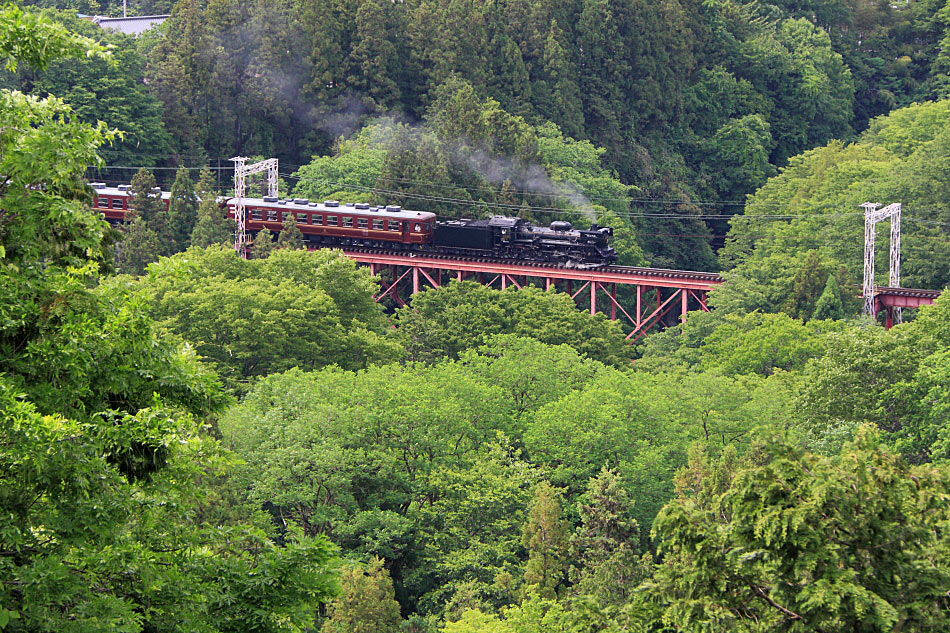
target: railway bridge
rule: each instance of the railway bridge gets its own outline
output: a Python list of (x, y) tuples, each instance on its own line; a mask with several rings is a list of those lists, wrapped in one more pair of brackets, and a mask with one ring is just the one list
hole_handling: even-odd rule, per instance
[[(626, 339), (634, 342), (674, 313), (681, 321), (690, 310), (708, 311), (707, 292), (725, 281), (719, 273), (622, 266), (588, 268), (515, 260), (471, 258), (391, 251), (367, 248), (346, 248), (343, 253), (382, 277), (381, 287), (375, 301), (390, 300), (399, 306), (406, 305), (408, 298), (426, 287), (438, 288), (452, 280), (472, 280), (499, 289), (524, 287), (532, 284), (545, 290), (553, 288), (568, 293), (594, 314), (599, 310), (614, 320), (623, 319), (631, 329)], [(917, 307), (934, 302), (940, 291), (918, 289), (875, 287), (875, 317), (881, 310), (885, 312), (885, 327), (892, 327), (895, 307)]]

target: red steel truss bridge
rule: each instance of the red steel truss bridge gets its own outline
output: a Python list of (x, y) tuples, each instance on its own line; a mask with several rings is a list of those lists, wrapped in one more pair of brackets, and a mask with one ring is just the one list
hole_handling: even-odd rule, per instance
[(896, 310), (902, 308), (917, 308), (923, 305), (932, 304), (941, 293), (937, 290), (916, 289), (893, 287), (878, 287), (874, 288), (872, 316), (876, 318), (878, 313), (883, 310), (885, 314), (885, 328), (890, 329), (893, 325)]
[[(636, 341), (657, 325), (669, 322), (670, 314), (677, 314), (681, 321), (690, 310), (708, 311), (707, 292), (725, 281), (719, 273), (619, 266), (588, 268), (572, 268), (561, 265), (513, 260), (484, 259), (391, 251), (368, 248), (345, 248), (345, 254), (381, 276), (381, 287), (375, 301), (389, 300), (400, 306), (406, 305), (409, 297), (426, 287), (437, 288), (453, 280), (471, 280), (499, 289), (532, 285), (547, 290), (553, 288), (568, 293), (594, 314), (599, 310), (613, 320), (622, 319), (630, 329), (627, 340)], [(903, 288), (875, 287), (874, 316), (885, 311), (885, 327), (893, 326), (895, 308), (914, 308), (933, 303), (941, 291)]]
[[(589, 307), (591, 315), (601, 310), (613, 320), (624, 319), (632, 329), (626, 337), (633, 342), (662, 321), (669, 313), (677, 311), (681, 320), (690, 309), (708, 311), (706, 298), (709, 290), (723, 282), (722, 276), (716, 273), (616, 266), (592, 268), (571, 268), (555, 264), (508, 260), (470, 258), (356, 248), (346, 248), (345, 254), (360, 263), (369, 266), (372, 274), (382, 274), (381, 290), (375, 298), (379, 302), (388, 298), (398, 305), (406, 305), (408, 295), (415, 294), (425, 287), (438, 288), (452, 280), (472, 280), (499, 289), (524, 287), (531, 284), (546, 290), (554, 288), (565, 292)], [(618, 287), (628, 289), (618, 297)]]

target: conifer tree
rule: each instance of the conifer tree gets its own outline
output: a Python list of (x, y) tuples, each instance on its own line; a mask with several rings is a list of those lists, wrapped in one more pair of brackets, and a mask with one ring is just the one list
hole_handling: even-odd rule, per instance
[(283, 223), (283, 227), (278, 236), (277, 241), (277, 248), (296, 250), (304, 249), (305, 245), (303, 235), (297, 224), (293, 214), (288, 214)]
[(328, 618), (321, 629), (321, 633), (397, 633), (402, 622), (399, 603), (394, 599), (393, 584), (388, 570), (384, 568), (382, 559), (374, 558), (365, 565), (354, 565), (344, 570), (341, 579), (342, 591), (340, 596), (331, 604)]
[(494, 68), (490, 81), (491, 94), (501, 105), (504, 110), (512, 114), (524, 116), (531, 114), (530, 98), (531, 94), (531, 86), (528, 72), (521, 52), (514, 40), (502, 33), (495, 37), (490, 44), (495, 53), (493, 57)]
[(829, 274), (823, 291), (816, 304), (812, 319), (821, 320), (825, 319), (838, 320), (842, 319), (846, 316), (844, 310), (839, 287), (836, 279), (833, 274)]
[(123, 230), (124, 238), (116, 247), (116, 262), (121, 273), (140, 275), (144, 273), (147, 265), (152, 262), (157, 261), (159, 248), (158, 237), (148, 226), (144, 219), (133, 207), (127, 214), (127, 222)]
[(535, 84), (535, 102), (544, 117), (558, 124), (566, 136), (578, 138), (584, 136), (585, 122), (576, 72), (569, 60), (567, 51), (563, 43), (563, 33), (556, 21), (552, 21), (544, 46), (543, 55), (543, 71), (544, 79)]
[(197, 220), (190, 236), (190, 245), (204, 248), (210, 246), (220, 244), (228, 244), (233, 243), (234, 223), (219, 206), (217, 202), (217, 192), (214, 191), (211, 173), (207, 170), (202, 170), (197, 187), (197, 193), (201, 200), (197, 209)]
[(275, 247), (272, 233), (266, 228), (257, 233), (254, 239), (253, 253), (254, 259), (264, 259), (270, 256)]
[[(139, 170), (133, 178), (131, 184), (132, 198), (130, 202), (130, 208), (134, 210), (138, 217), (155, 237), (152, 243), (154, 250), (149, 261), (156, 261), (159, 256), (168, 255), (174, 252), (174, 238), (172, 233), (169, 215), (166, 209), (154, 176), (151, 171), (143, 168)], [(141, 235), (141, 228), (136, 228), (135, 235)], [(130, 225), (133, 219), (127, 216), (126, 220)]]
[(575, 593), (593, 595), (604, 603), (621, 605), (628, 601), (633, 590), (647, 574), (648, 565), (638, 557), (639, 535), (639, 526), (631, 513), (633, 503), (622, 486), (620, 476), (605, 466), (597, 477), (590, 480), (585, 498), (578, 505), (581, 523), (576, 529), (570, 540), (572, 566), (570, 576)]
[(173, 239), (172, 252), (179, 252), (185, 250), (190, 244), (191, 236), (197, 221), (197, 214), (199, 203), (194, 184), (190, 177), (188, 169), (183, 166), (178, 171), (170, 193), (169, 219), (170, 233)]
[(792, 292), (783, 307), (783, 311), (796, 318), (807, 319), (814, 310), (816, 302), (819, 297), (824, 286), (821, 280), (826, 278), (827, 272), (822, 265), (820, 256), (817, 251), (812, 250), (808, 252), (794, 278)]
[(568, 525), (561, 517), (561, 509), (556, 490), (547, 482), (542, 482), (537, 488), (534, 499), (529, 509), (527, 520), (523, 528), (522, 545), (529, 551), (524, 577), (526, 589), (535, 591), (542, 598), (555, 599), (558, 586), (564, 581), (568, 541)]

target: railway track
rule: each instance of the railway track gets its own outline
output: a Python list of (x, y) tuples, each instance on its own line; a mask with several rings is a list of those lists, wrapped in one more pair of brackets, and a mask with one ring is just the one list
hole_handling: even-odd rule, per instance
[(536, 269), (541, 277), (547, 271), (592, 271), (622, 275), (703, 281), (722, 283), (723, 277), (718, 273), (642, 267), (620, 266), (613, 265), (605, 266), (583, 266), (518, 259), (449, 254), (434, 252), (407, 252), (402, 250), (367, 247), (342, 247), (344, 253), (358, 255), (376, 255), (405, 258), (407, 264), (418, 263), (422, 260), (429, 260), (441, 262), (459, 262), (489, 264), (496, 264), (502, 266), (516, 266), (520, 268)]

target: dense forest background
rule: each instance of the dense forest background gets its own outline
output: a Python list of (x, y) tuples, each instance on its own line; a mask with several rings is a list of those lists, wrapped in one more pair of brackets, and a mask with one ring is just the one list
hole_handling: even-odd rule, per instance
[[(133, 40), (103, 31), (74, 13), (117, 13), (118, 4), (49, 2), (39, 18), (11, 5), (0, 13), (0, 368), (0, 631), (319, 631), (323, 633), (512, 633), (944, 631), (950, 616), (950, 292), (891, 331), (857, 315), (864, 200), (904, 203), (904, 284), (942, 289), (950, 282), (949, 3), (588, 1), (575, 3), (338, 1), (246, 4), (184, 1), (131, 5), (137, 13), (172, 12), (160, 29)], [(728, 282), (709, 296), (714, 307), (631, 346), (620, 323), (578, 309), (568, 294), (532, 288), (498, 291), (467, 281), (421, 292), (406, 306), (385, 311), (373, 298), (380, 280), (335, 250), (307, 252), (292, 221), (243, 260), (228, 245), (231, 228), (214, 200), (230, 179), (226, 159), (237, 153), (281, 158), (282, 190), (317, 198), (390, 200), (452, 216), (494, 213), (609, 223), (623, 263), (725, 270)], [(88, 208), (90, 177), (134, 183), (129, 222), (117, 231)], [(172, 190), (168, 212), (152, 192), (159, 182)]]
[[(651, 2), (627, 0), (449, 2), (369, 0), (283, 0), (265, 3), (192, 1), (130, 3), (130, 14), (172, 13), (160, 28), (135, 40), (108, 35), (63, 13), (71, 28), (115, 44), (123, 63), (110, 69), (95, 61), (57, 62), (45, 73), (22, 72), (15, 82), (36, 91), (62, 95), (87, 121), (104, 120), (127, 131), (124, 141), (103, 151), (108, 164), (119, 166), (225, 166), (232, 155), (279, 157), (288, 182), (305, 194), (326, 195), (343, 191), (459, 216), (502, 205), (546, 219), (552, 206), (588, 212), (595, 205), (612, 209), (637, 230), (639, 246), (626, 262), (706, 271), (721, 267), (715, 256), (728, 231), (728, 217), (743, 211), (745, 199), (796, 155), (836, 139), (852, 140), (877, 116), (912, 103), (948, 96), (950, 10), (944, 0), (891, 3), (874, 0)], [(59, 2), (37, 4), (88, 13), (117, 14), (122, 3)], [(291, 175), (318, 155), (340, 159), (347, 153), (359, 154), (341, 163)], [(590, 143), (600, 154), (564, 155), (560, 139)], [(616, 179), (615, 187), (577, 181), (569, 167), (586, 173), (592, 164), (599, 173), (582, 176)], [(130, 181), (134, 171), (110, 171), (111, 179)]]

